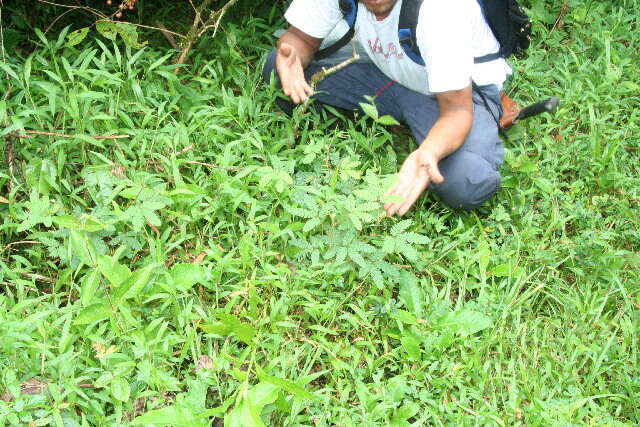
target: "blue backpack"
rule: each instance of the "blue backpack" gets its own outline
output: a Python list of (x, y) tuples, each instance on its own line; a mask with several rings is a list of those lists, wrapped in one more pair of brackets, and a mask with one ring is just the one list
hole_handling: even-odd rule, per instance
[[(515, 0), (477, 0), (488, 24), (500, 45), (500, 51), (479, 57), (473, 59), (475, 63), (484, 63), (500, 58), (506, 58), (513, 54), (521, 53), (529, 47), (531, 32), (531, 23), (528, 17)], [(419, 13), (423, 0), (402, 0), (399, 23), (398, 34), (401, 46), (408, 57), (418, 64), (425, 65), (416, 41), (416, 30)], [(316, 59), (322, 59), (331, 55), (347, 44), (353, 38), (358, 9), (357, 0), (339, 0), (340, 8), (349, 27), (349, 31), (339, 40), (334, 44), (318, 51), (315, 55)]]

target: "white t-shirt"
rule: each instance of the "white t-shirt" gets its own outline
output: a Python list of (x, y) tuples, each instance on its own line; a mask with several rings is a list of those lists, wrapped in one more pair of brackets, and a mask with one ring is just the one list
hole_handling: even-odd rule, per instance
[[(398, 36), (398, 24), (402, 0), (398, 0), (388, 17), (380, 21), (359, 2), (355, 29), (358, 41), (378, 68), (390, 78), (410, 89), (427, 94), (457, 90), (467, 87), (473, 79), (479, 85), (495, 84), (500, 87), (512, 70), (503, 58), (475, 65), (474, 58), (499, 51), (499, 45), (483, 16), (477, 0), (424, 0), (420, 10), (416, 34), (419, 49), (426, 65), (419, 65), (407, 56), (400, 44)], [(346, 27), (338, 0), (293, 0), (285, 15), (288, 22), (310, 36), (322, 39), (335, 37), (335, 28)]]

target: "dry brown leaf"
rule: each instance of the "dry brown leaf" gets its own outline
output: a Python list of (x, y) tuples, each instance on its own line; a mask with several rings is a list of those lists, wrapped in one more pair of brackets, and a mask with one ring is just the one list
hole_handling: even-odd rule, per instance
[(124, 166), (120, 165), (121, 164), (117, 164), (112, 168), (111, 172), (113, 175), (119, 178), (123, 178), (124, 176), (125, 170)]
[(208, 370), (213, 370), (214, 367), (212, 358), (206, 355), (200, 355), (198, 359), (196, 366), (196, 372), (207, 369)]
[(202, 252), (193, 258), (192, 263), (193, 264), (198, 264), (202, 262), (206, 256), (206, 252)]
[(125, 411), (124, 418), (126, 421), (130, 421), (139, 416), (143, 414), (145, 410), (147, 399), (146, 397), (142, 397), (135, 400), (132, 411)]
[(248, 295), (248, 288), (243, 288), (243, 289), (233, 292), (229, 294), (229, 298), (233, 298), (237, 296), (244, 296)]
[(1, 196), (0, 197), (0, 203), (2, 203), (9, 204), (10, 202), (9, 200)]
[(104, 358), (116, 352), (118, 348), (117, 347), (113, 345), (108, 348), (106, 348), (106, 346), (102, 344), (97, 342), (93, 342), (92, 345), (93, 348), (96, 353), (96, 358), (100, 359)]
[(10, 402), (14, 400), (14, 397), (10, 392), (6, 391), (0, 395), (0, 400), (7, 402)]
[(41, 394), (47, 386), (47, 383), (43, 381), (36, 378), (33, 378), (21, 384), (21, 390), (22, 394), (29, 395), (36, 395)]
[(147, 225), (155, 232), (156, 236), (157, 237), (159, 238), (161, 234), (158, 228), (151, 223), (149, 222), (147, 222)]

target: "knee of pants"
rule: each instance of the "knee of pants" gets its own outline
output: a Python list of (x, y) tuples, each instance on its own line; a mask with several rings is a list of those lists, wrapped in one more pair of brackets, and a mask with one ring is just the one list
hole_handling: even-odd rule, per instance
[[(262, 72), (262, 77), (265, 82), (269, 84), (272, 73), (276, 68), (276, 58), (277, 50), (273, 49), (267, 56)], [(276, 79), (277, 77), (277, 73), (275, 73)]]
[(432, 184), (430, 187), (446, 205), (453, 209), (471, 210), (477, 208), (496, 194), (500, 186), (501, 179), (498, 171), (486, 160), (473, 152), (465, 151), (456, 154), (455, 162), (446, 163), (447, 159), (441, 161), (440, 169), (445, 180), (442, 184)]

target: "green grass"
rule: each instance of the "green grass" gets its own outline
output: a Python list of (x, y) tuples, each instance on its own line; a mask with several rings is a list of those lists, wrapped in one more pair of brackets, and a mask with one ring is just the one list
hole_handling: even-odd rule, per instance
[[(522, 105), (554, 94), (563, 100), (559, 112), (524, 122), (509, 133), (502, 189), (494, 200), (474, 213), (450, 212), (429, 195), (403, 220), (378, 218), (381, 195), (412, 144), (364, 118), (351, 120), (315, 114), (287, 118), (274, 107), (275, 89), (260, 82), (261, 59), (274, 42), (269, 35), (282, 22), (248, 16), (197, 47), (191, 66), (175, 77), (168, 52), (158, 47), (135, 49), (92, 35), (76, 47), (65, 47), (65, 34), (34, 37), (33, 53), (10, 56), (1, 64), (0, 115), (6, 147), (0, 178), (0, 420), (3, 425), (129, 425), (137, 415), (140, 424), (175, 425), (262, 425), (598, 425), (640, 424), (640, 236), (638, 232), (640, 117), (638, 1), (594, 2), (571, 0), (562, 24), (554, 26), (561, 5), (536, 0), (530, 12), (537, 24), (527, 59), (513, 60), (512, 94)], [(68, 133), (75, 137), (5, 138), (26, 129)], [(130, 139), (96, 140), (87, 135), (130, 134)], [(36, 394), (21, 392), (30, 383)]]

